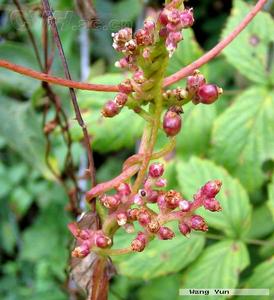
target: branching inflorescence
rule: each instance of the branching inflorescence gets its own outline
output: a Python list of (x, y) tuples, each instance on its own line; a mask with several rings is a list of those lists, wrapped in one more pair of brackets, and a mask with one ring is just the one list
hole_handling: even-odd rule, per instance
[[(78, 246), (73, 250), (72, 255), (76, 257), (86, 257), (92, 250), (104, 255), (117, 255), (132, 252), (142, 252), (150, 241), (156, 237), (162, 240), (171, 240), (175, 235), (174, 231), (165, 225), (172, 221), (177, 221), (181, 233), (186, 237), (192, 230), (207, 231), (208, 228), (204, 219), (195, 213), (198, 208), (202, 207), (213, 212), (221, 211), (221, 206), (215, 198), (221, 187), (221, 183), (218, 179), (210, 181), (200, 188), (191, 201), (184, 199), (178, 191), (165, 189), (167, 183), (164, 177), (164, 165), (159, 162), (150, 162), (164, 156), (174, 149), (176, 136), (181, 131), (183, 106), (191, 101), (195, 104), (212, 104), (217, 100), (222, 91), (217, 85), (207, 83), (205, 77), (197, 70), (187, 78), (186, 86), (170, 90), (164, 90), (164, 78), (169, 59), (177, 48), (178, 43), (183, 40), (182, 30), (190, 27), (194, 24), (193, 10), (185, 8), (182, 0), (168, 1), (156, 20), (150, 19), (145, 20), (143, 28), (133, 33), (131, 28), (125, 28), (113, 34), (113, 48), (124, 56), (115, 65), (120, 68), (129, 70), (133, 76), (119, 84), (119, 92), (113, 100), (109, 100), (102, 109), (102, 115), (107, 118), (115, 117), (126, 107), (136, 113), (144, 119), (146, 123), (138, 154), (129, 158), (124, 164), (122, 173), (117, 177), (107, 182), (99, 184), (86, 193), (88, 203), (93, 203), (97, 200), (97, 211), (100, 216), (102, 226), (99, 230), (79, 229), (77, 223), (73, 223), (68, 226), (78, 242)], [(115, 232), (121, 227), (128, 233), (134, 233), (136, 222), (142, 227), (127, 249), (111, 249)], [(163, 130), (169, 139), (169, 143), (159, 153), (153, 153), (159, 130)]]

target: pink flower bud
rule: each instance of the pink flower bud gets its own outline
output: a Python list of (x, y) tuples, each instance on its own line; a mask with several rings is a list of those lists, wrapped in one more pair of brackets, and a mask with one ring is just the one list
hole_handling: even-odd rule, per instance
[(130, 41), (126, 42), (124, 48), (122, 52), (124, 53), (128, 53), (130, 54), (134, 53), (135, 49), (136, 51), (137, 46), (136, 41), (132, 39), (133, 40), (128, 40)]
[(131, 191), (131, 189), (129, 185), (130, 184), (125, 183), (121, 183), (116, 189), (119, 195), (126, 196), (130, 195)]
[(205, 221), (201, 216), (197, 215), (193, 215), (190, 220), (190, 224), (192, 229), (202, 231), (207, 231), (208, 229), (208, 227), (206, 223), (205, 222)]
[(211, 104), (215, 102), (219, 97), (219, 95), (223, 93), (222, 89), (218, 88), (217, 85), (211, 84), (205, 84), (199, 88), (197, 94), (197, 98), (200, 103), (207, 104)]
[(147, 241), (145, 234), (141, 232), (139, 232), (136, 238), (132, 241), (131, 246), (132, 250), (136, 252), (142, 252), (145, 248)]
[(180, 15), (180, 11), (177, 9), (173, 9), (167, 12), (167, 14), (168, 22), (174, 24), (179, 24), (181, 20)]
[(102, 115), (105, 117), (106, 117), (110, 118), (115, 116), (116, 115), (120, 112), (120, 109), (116, 102), (115, 102), (112, 100), (108, 101), (104, 106), (102, 111)]
[(181, 12), (180, 16), (181, 24), (183, 28), (187, 28), (193, 26), (194, 22), (193, 11), (192, 7), (191, 9), (187, 9), (182, 12)]
[(159, 179), (155, 181), (155, 186), (161, 188), (166, 187), (167, 183), (167, 180), (163, 178), (159, 178)]
[(159, 222), (155, 219), (153, 219), (147, 226), (147, 230), (152, 233), (157, 233), (159, 231), (160, 227), (160, 226)]
[(169, 228), (167, 227), (160, 227), (158, 234), (159, 238), (163, 240), (169, 240), (174, 238), (175, 236), (174, 232)]
[(152, 190), (151, 189), (148, 193), (147, 200), (148, 202), (153, 203), (157, 203), (157, 200), (159, 195), (158, 191)]
[(133, 199), (134, 204), (141, 206), (144, 204), (144, 199), (138, 194), (136, 194)]
[(140, 224), (140, 225), (145, 226), (146, 226), (150, 223), (151, 219), (151, 217), (148, 211), (144, 209), (143, 209), (138, 212), (137, 219)]
[(208, 198), (214, 198), (219, 192), (221, 188), (222, 184), (223, 183), (219, 180), (214, 180), (207, 182), (201, 189), (201, 193)]
[(136, 71), (133, 75), (133, 80), (138, 83), (141, 84), (145, 82), (144, 72), (141, 70)]
[(118, 106), (119, 108), (124, 107), (124, 106), (126, 103), (128, 99), (128, 98), (127, 94), (123, 93), (118, 93), (115, 98), (114, 100)]
[(102, 234), (100, 234), (96, 236), (95, 241), (95, 245), (100, 248), (106, 248), (110, 246), (111, 246), (112, 242), (110, 238)]
[(179, 229), (181, 233), (185, 236), (187, 236), (189, 233), (190, 235), (191, 229), (188, 225), (184, 223), (180, 223), (179, 225)]
[(166, 207), (165, 194), (160, 194), (158, 197), (157, 202), (159, 209), (162, 211), (166, 210), (167, 206)]
[(144, 28), (147, 32), (152, 33), (155, 29), (155, 22), (152, 20), (145, 20), (144, 23)]
[(135, 38), (137, 43), (137, 45), (144, 46), (149, 46), (153, 44), (154, 40), (153, 34), (150, 34), (147, 30), (143, 29), (139, 29), (135, 34)]
[(88, 254), (89, 256), (90, 250), (90, 243), (86, 242), (83, 243), (79, 246), (74, 249), (71, 254), (73, 256), (71, 257), (79, 258), (83, 258), (87, 256)]
[(181, 117), (178, 113), (171, 111), (167, 111), (164, 117), (163, 124), (163, 128), (167, 136), (175, 136), (180, 132), (182, 124), (182, 121)]
[(121, 52), (124, 50), (125, 50), (125, 44), (132, 39), (132, 29), (130, 28), (125, 28), (123, 29), (122, 29), (116, 33), (114, 33), (112, 34), (113, 40), (113, 47), (116, 51)]
[(121, 226), (125, 225), (127, 222), (127, 214), (125, 213), (118, 213), (116, 217), (118, 225)]
[(196, 70), (193, 75), (187, 77), (187, 89), (190, 95), (192, 95), (196, 94), (199, 88), (200, 87), (206, 84), (206, 81), (204, 76), (197, 70)]
[(135, 221), (137, 220), (137, 216), (139, 211), (137, 208), (132, 208), (134, 209), (129, 209), (127, 212), (127, 214), (129, 221)]
[(150, 165), (149, 170), (149, 176), (151, 176), (153, 178), (157, 178), (162, 176), (164, 172), (164, 165), (160, 163), (154, 163)]
[(119, 197), (113, 196), (103, 195), (105, 196), (102, 196), (100, 200), (105, 207), (109, 209), (115, 209), (120, 205), (121, 201)]
[(182, 197), (180, 193), (174, 190), (169, 190), (165, 195), (165, 199), (164, 197), (167, 207), (171, 209), (174, 209), (178, 207), (180, 201), (182, 201)]
[(219, 202), (214, 198), (206, 198), (203, 203), (203, 204), (205, 208), (206, 209), (213, 212), (221, 211), (222, 209), (222, 208)]
[(189, 212), (191, 208), (191, 203), (189, 201), (185, 200), (181, 200), (180, 202), (179, 200), (179, 208), (184, 212)]
[(118, 87), (120, 92), (122, 93), (129, 94), (132, 92), (133, 88), (129, 79), (126, 80), (121, 83), (120, 83)]
[(168, 24), (169, 20), (168, 19), (168, 15), (169, 11), (165, 9), (162, 11), (161, 12), (159, 16), (159, 20), (160, 24), (164, 25), (164, 26)]

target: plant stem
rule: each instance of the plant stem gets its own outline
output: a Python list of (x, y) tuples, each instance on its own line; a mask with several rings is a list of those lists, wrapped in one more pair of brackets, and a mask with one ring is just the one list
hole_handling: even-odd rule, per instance
[[(84, 137), (85, 144), (89, 162), (89, 171), (91, 179), (92, 186), (95, 186), (95, 170), (92, 150), (89, 135), (84, 121), (82, 117), (80, 109), (74, 89), (70, 88), (69, 90), (77, 120), (79, 125), (82, 129)], [(46, 15), (50, 24), (54, 39), (57, 46), (62, 63), (64, 68), (65, 76), (68, 80), (71, 80), (71, 77), (67, 61), (64, 52), (63, 48), (59, 34), (51, 8), (48, 0), (42, 0), (44, 11)]]
[(263, 7), (268, 0), (259, 0), (253, 8), (237, 27), (224, 39), (208, 52), (197, 60), (182, 69), (164, 80), (164, 86), (166, 87), (179, 81), (185, 77), (192, 74), (194, 70), (195, 70), (207, 63), (221, 53), (222, 50), (227, 46), (242, 32), (258, 13)]

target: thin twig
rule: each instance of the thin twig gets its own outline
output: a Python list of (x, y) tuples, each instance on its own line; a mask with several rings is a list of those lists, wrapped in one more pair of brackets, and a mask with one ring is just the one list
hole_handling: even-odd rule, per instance
[[(92, 150), (89, 135), (84, 121), (82, 117), (75, 92), (73, 88), (69, 89), (73, 105), (78, 123), (82, 129), (84, 137), (84, 140), (88, 156), (89, 164), (89, 172), (91, 177), (92, 185), (93, 187), (95, 184), (95, 170)], [(69, 70), (67, 62), (59, 34), (52, 12), (50, 5), (48, 0), (42, 0), (44, 12), (49, 21), (56, 45), (58, 49), (61, 60), (64, 68), (65, 76), (68, 80), (71, 80), (71, 76)]]
[(164, 80), (164, 86), (166, 87), (179, 81), (185, 77), (192, 74), (194, 70), (195, 70), (207, 63), (221, 53), (222, 50), (227, 46), (242, 32), (258, 13), (263, 7), (268, 0), (259, 0), (257, 3), (243, 20), (232, 32), (212, 49), (204, 55), (197, 60), (182, 69)]

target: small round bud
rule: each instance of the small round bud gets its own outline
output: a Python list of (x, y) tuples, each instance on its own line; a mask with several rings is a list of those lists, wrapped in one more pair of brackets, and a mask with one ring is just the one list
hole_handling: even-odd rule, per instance
[(120, 83), (118, 87), (120, 92), (122, 93), (129, 94), (131, 93), (133, 89), (131, 83), (129, 79), (126, 80), (121, 83)]
[(191, 208), (191, 203), (189, 201), (185, 200), (181, 200), (180, 202), (179, 200), (179, 208), (184, 212), (189, 212)]
[(100, 200), (101, 202), (106, 208), (111, 209), (115, 209), (120, 205), (121, 201), (119, 198), (120, 197), (113, 196), (109, 196), (105, 195), (103, 196), (102, 196)]
[(167, 180), (163, 178), (159, 178), (159, 179), (155, 181), (155, 186), (161, 188), (166, 187), (167, 183)]
[(164, 172), (164, 165), (160, 163), (155, 163), (151, 165), (150, 164), (149, 171), (149, 176), (153, 178), (157, 178), (162, 176)]
[(116, 189), (118, 193), (119, 194), (123, 196), (127, 196), (130, 195), (131, 191), (131, 189), (129, 185), (130, 184), (125, 183), (121, 183)]
[(183, 28), (187, 28), (193, 26), (194, 22), (193, 11), (192, 7), (191, 9), (187, 9), (185, 10), (180, 14), (181, 24)]
[(150, 190), (148, 193), (147, 200), (148, 202), (153, 203), (157, 203), (157, 200), (159, 195), (158, 191), (154, 190)]
[(200, 216), (199, 215), (195, 215), (191, 217), (190, 222), (191, 228), (195, 230), (203, 231), (207, 231), (208, 229), (208, 228), (207, 224), (206, 224), (204, 219)]
[(79, 246), (74, 249), (71, 254), (73, 256), (71, 257), (79, 258), (83, 258), (87, 256), (88, 254), (89, 256), (90, 250), (90, 244), (86, 242), (85, 244), (85, 242), (83, 243)]
[(174, 190), (169, 190), (165, 195), (165, 199), (164, 197), (167, 207), (171, 209), (174, 209), (178, 207), (179, 203), (182, 199), (182, 197), (180, 193)]
[(223, 91), (216, 86), (218, 85), (210, 84), (206, 84), (202, 86), (198, 89), (197, 96), (197, 98), (200, 103), (206, 104), (210, 104), (214, 103), (222, 92)]
[(114, 100), (116, 103), (121, 109), (122, 106), (123, 108), (126, 103), (128, 99), (128, 98), (127, 94), (123, 93), (118, 93), (115, 98)]
[(206, 81), (204, 76), (197, 70), (195, 71), (194, 71), (193, 75), (187, 77), (187, 84), (186, 88), (190, 95), (192, 95), (196, 94), (199, 88), (200, 87), (206, 84)]
[(99, 234), (95, 239), (95, 245), (100, 248), (105, 248), (109, 247), (112, 243), (111, 239), (108, 237), (102, 234)]
[(140, 224), (140, 225), (145, 226), (146, 226), (150, 223), (151, 219), (151, 217), (148, 211), (144, 209), (143, 209), (138, 212), (137, 219)]
[(120, 109), (118, 105), (115, 101), (111, 100), (107, 102), (104, 106), (102, 111), (102, 115), (105, 117), (109, 118), (113, 117), (119, 113), (120, 111)]
[(137, 220), (137, 216), (139, 211), (137, 208), (132, 208), (134, 209), (130, 209), (127, 211), (127, 215), (130, 221), (135, 221)]
[(167, 111), (164, 117), (163, 124), (163, 128), (167, 136), (175, 136), (180, 132), (182, 124), (182, 121), (181, 117), (178, 113), (171, 111)]
[(175, 236), (174, 232), (169, 228), (167, 227), (160, 227), (158, 234), (159, 238), (163, 240), (169, 240), (174, 238)]
[(144, 200), (143, 197), (142, 197), (138, 194), (136, 194), (133, 199), (134, 204), (141, 206), (144, 204)]
[(141, 84), (145, 82), (144, 72), (141, 70), (136, 71), (133, 75), (133, 79), (136, 83)]
[(82, 229), (84, 230), (79, 230), (78, 234), (77, 235), (78, 238), (84, 240), (89, 240), (91, 237), (90, 231), (86, 229)]
[(201, 189), (202, 195), (208, 198), (214, 198), (219, 192), (221, 188), (222, 184), (223, 183), (219, 180), (214, 180), (207, 182)]
[(132, 250), (136, 252), (142, 252), (145, 248), (147, 241), (145, 234), (143, 232), (139, 232), (136, 238), (132, 241), (131, 246)]
[(188, 225), (184, 223), (180, 223), (179, 225), (179, 229), (181, 233), (185, 236), (187, 236), (189, 233), (190, 235), (191, 229)]
[(169, 20), (168, 19), (168, 10), (164, 9), (163, 12), (162, 10), (159, 16), (159, 20), (160, 24), (165, 25), (167, 25)]
[(127, 214), (125, 213), (119, 213), (118, 215), (117, 213), (116, 219), (119, 226), (122, 226), (126, 224), (127, 222)]
[(222, 209), (222, 208), (219, 202), (214, 198), (206, 198), (203, 203), (203, 204), (205, 208), (206, 209), (213, 212), (221, 211)]
[(153, 219), (147, 226), (147, 230), (152, 233), (157, 233), (159, 231), (160, 227), (160, 226), (159, 222), (155, 219)]

